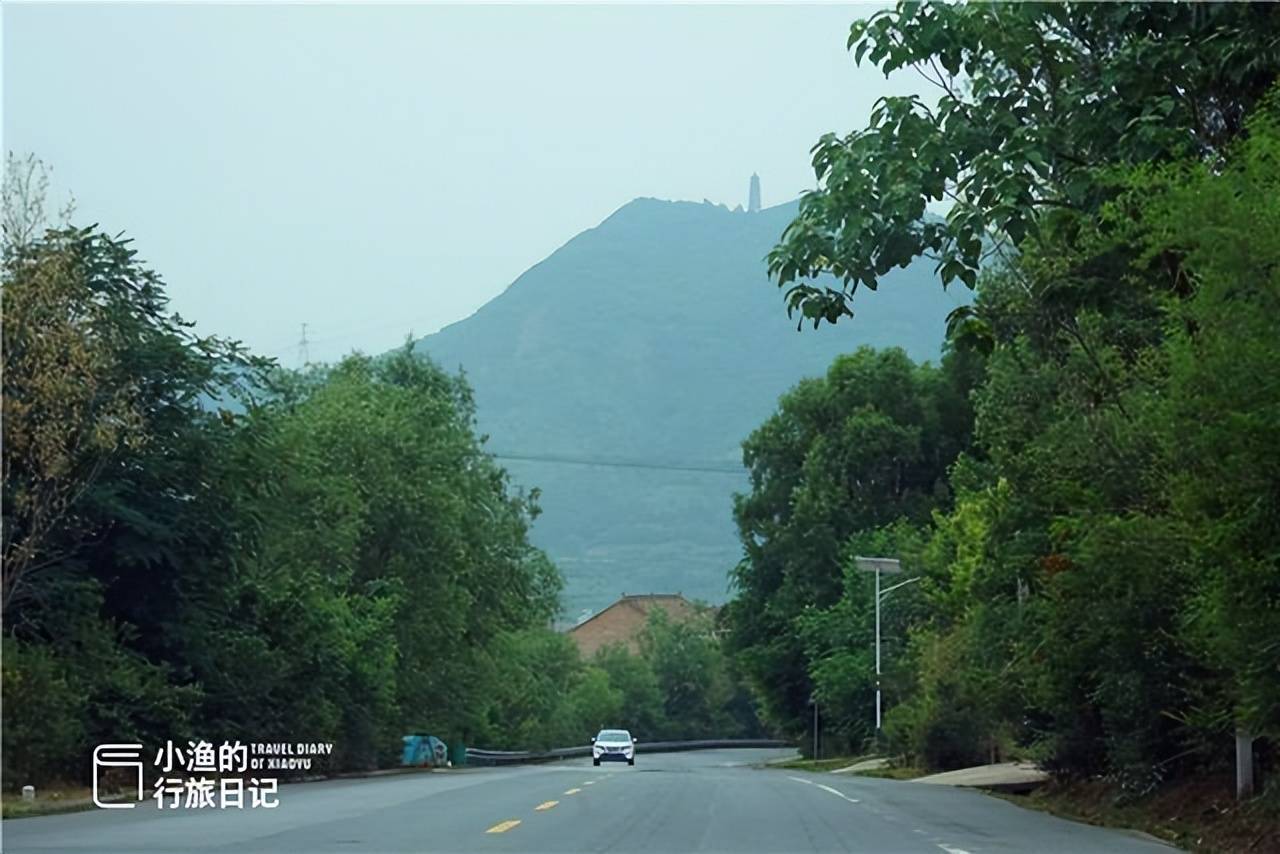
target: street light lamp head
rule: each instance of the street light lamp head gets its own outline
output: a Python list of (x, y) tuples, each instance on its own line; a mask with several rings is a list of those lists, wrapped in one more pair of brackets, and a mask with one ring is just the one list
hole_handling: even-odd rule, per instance
[(885, 573), (900, 573), (902, 570), (898, 559), (879, 557), (868, 557), (856, 556), (854, 559), (858, 569), (865, 571)]

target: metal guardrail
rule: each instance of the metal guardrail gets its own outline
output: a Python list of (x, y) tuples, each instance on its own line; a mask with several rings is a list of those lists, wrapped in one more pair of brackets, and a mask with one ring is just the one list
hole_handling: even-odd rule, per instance
[[(486, 766), (539, 762), (590, 756), (592, 751), (590, 745), (559, 748), (544, 751), (498, 751), (468, 748), (466, 752), (468, 764)], [(651, 742), (637, 742), (636, 753), (648, 753), (671, 752), (708, 749), (761, 748), (791, 747), (791, 743), (779, 740), (759, 739), (716, 739)]]

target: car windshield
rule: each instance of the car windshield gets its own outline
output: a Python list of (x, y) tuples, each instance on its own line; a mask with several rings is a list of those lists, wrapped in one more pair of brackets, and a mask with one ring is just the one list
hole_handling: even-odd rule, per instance
[(620, 730), (602, 730), (595, 739), (600, 742), (631, 742), (631, 737), (629, 732)]

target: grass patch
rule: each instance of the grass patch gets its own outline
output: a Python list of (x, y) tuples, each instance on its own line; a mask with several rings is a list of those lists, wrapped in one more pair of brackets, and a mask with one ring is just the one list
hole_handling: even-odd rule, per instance
[(927, 775), (932, 772), (925, 769), (913, 766), (890, 766), (886, 767), (850, 773), (854, 776), (873, 777), (900, 780), (910, 780)]
[[(799, 758), (779, 763), (769, 763), (766, 767), (779, 769), (818, 772), (829, 772), (839, 770), (869, 759), (878, 758), (874, 755), (862, 755), (831, 758), (816, 760)], [(848, 772), (853, 776), (861, 776), (905, 780), (915, 779), (931, 772), (921, 768), (912, 766), (892, 766), (882, 768), (853, 772)]]
[(0, 797), (0, 814), (5, 819), (54, 814), (86, 810), (96, 808), (93, 802), (91, 788), (82, 786), (51, 786), (37, 789), (37, 797), (32, 801), (23, 800), (20, 793), (4, 792)]
[(817, 760), (798, 758), (779, 763), (771, 763), (766, 767), (792, 770), (799, 770), (819, 772), (826, 772), (841, 769), (860, 761), (867, 757), (838, 757), (834, 758), (826, 758)]
[(1137, 829), (1177, 846), (1199, 854), (1280, 854), (1280, 786), (1275, 786), (1261, 796), (1244, 804), (1237, 804), (1234, 798), (1233, 777), (1228, 773), (1203, 775), (1168, 785), (1148, 796), (1133, 800), (1123, 799), (1117, 786), (1103, 781), (1090, 781), (1065, 784), (1053, 783), (1027, 795), (1000, 795), (1006, 799), (1021, 806), (1043, 810), (1067, 818), (1101, 826)]

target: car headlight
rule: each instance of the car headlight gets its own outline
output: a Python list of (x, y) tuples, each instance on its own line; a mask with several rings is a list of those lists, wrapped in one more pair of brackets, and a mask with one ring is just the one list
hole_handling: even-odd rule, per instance
[(593, 755), (599, 755), (603, 753), (603, 748), (597, 745), (593, 746)]

